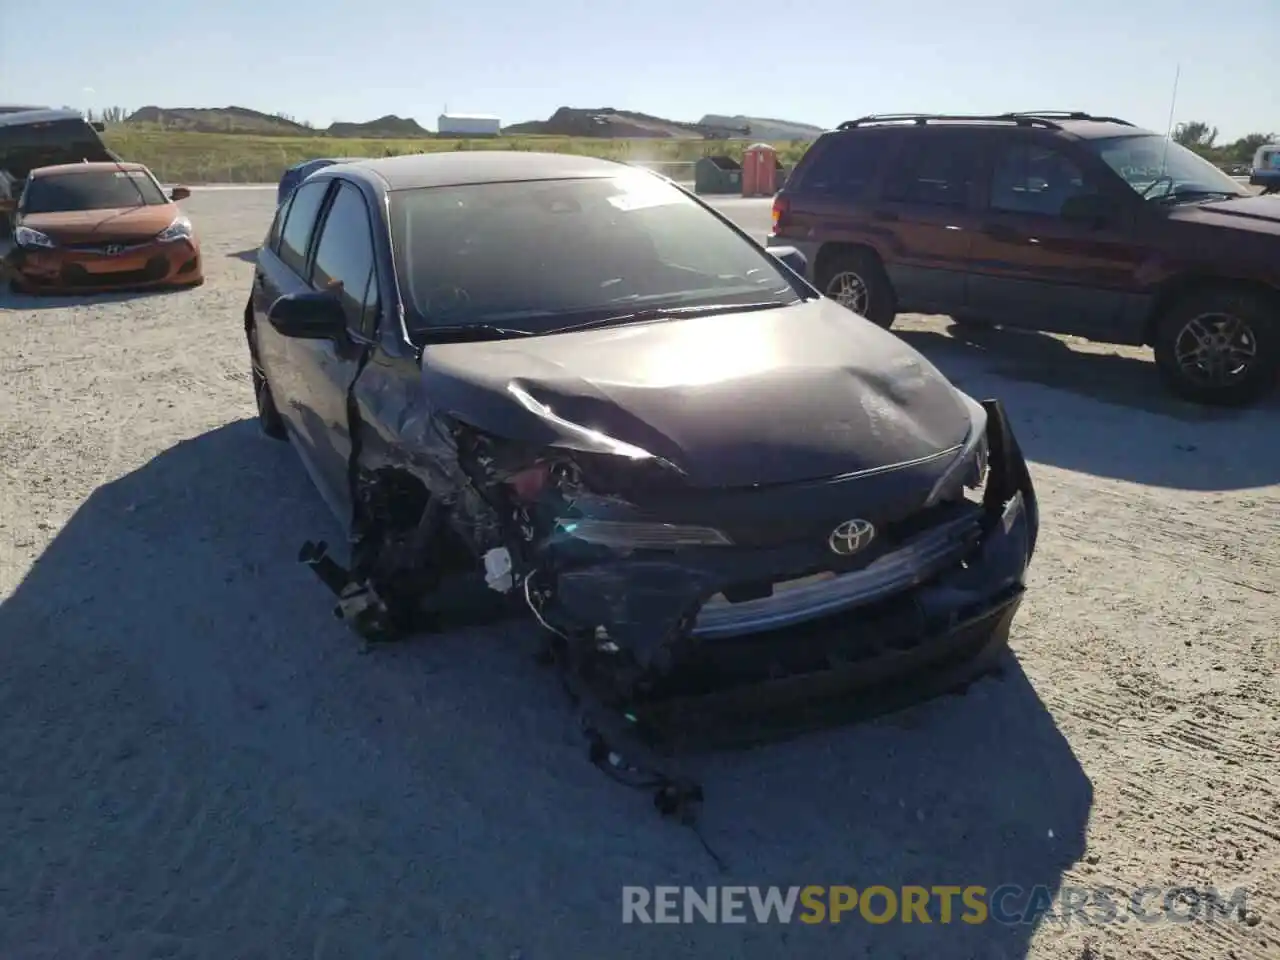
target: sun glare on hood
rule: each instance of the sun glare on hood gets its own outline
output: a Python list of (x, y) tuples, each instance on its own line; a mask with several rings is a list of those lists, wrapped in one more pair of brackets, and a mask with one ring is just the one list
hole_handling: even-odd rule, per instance
[[(780, 347), (775, 341), (775, 328), (768, 324), (755, 324), (748, 316), (727, 314), (722, 317), (710, 317), (684, 322), (670, 329), (670, 337), (659, 350), (638, 351), (634, 368), (634, 380), (622, 379), (619, 384), (660, 390), (681, 387), (701, 386), (757, 376), (776, 367)], [(646, 329), (639, 328), (619, 328), (619, 337), (646, 337)]]

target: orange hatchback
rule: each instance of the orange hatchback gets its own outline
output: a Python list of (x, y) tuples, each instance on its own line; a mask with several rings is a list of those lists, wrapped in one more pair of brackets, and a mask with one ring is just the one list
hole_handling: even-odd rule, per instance
[(13, 246), (8, 255), (14, 292), (83, 292), (165, 286), (197, 286), (203, 281), (200, 247), (191, 223), (175, 202), (191, 195), (181, 186), (167, 194), (146, 166), (134, 163), (97, 162), (50, 166), (32, 170), (15, 208)]

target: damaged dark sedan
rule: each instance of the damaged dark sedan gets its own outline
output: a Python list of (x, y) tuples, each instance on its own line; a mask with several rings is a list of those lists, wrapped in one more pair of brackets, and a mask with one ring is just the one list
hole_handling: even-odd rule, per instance
[(495, 151), (398, 157), (338, 164), (309, 177), (280, 208), (259, 256), (245, 323), (261, 427), (268, 436), (292, 440), (317, 486), (351, 535), (348, 566), (309, 543), (302, 554), (338, 597), (335, 612), (371, 640), (423, 630), (458, 596), (497, 610), (516, 607), (536, 617), (560, 655), (628, 716), (660, 726), (692, 704), (744, 716), (841, 700), (888, 704), (951, 689), (991, 667), (1006, 645), (1037, 535), (1037, 504), (1028, 470), (999, 401), (972, 401), (906, 343), (811, 289), (794, 251), (766, 251), (718, 213), (664, 178), (622, 164), (581, 157)]

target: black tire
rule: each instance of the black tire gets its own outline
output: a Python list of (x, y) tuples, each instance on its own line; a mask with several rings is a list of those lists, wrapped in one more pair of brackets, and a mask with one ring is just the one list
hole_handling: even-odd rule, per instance
[[(817, 284), (824, 295), (861, 314), (886, 330), (892, 325), (896, 312), (896, 298), (890, 282), (878, 257), (868, 250), (848, 250), (823, 258), (816, 276)], [(849, 296), (851, 282), (860, 284), (865, 293), (865, 306), (860, 312)]]
[(252, 378), (258, 413), (259, 427), (264, 436), (274, 440), (287, 440), (287, 432), (283, 421), (277, 409), (266, 377), (255, 365), (252, 371)]
[[(1275, 387), (1280, 366), (1280, 306), (1249, 290), (1225, 287), (1200, 290), (1178, 299), (1158, 318), (1152, 343), (1158, 372), (1169, 390), (1179, 397), (1206, 405), (1240, 407), (1255, 403)], [(1200, 347), (1198, 343), (1209, 337), (1212, 342)]]

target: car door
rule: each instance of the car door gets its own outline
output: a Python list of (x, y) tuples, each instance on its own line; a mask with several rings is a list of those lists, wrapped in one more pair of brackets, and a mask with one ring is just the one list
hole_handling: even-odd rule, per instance
[(924, 127), (900, 130), (896, 152), (891, 156), (878, 201), (873, 204), (870, 215), (874, 229), (880, 234), (879, 248), (898, 300), (899, 311), (952, 313), (964, 309), (967, 293), (967, 275), (973, 235), (979, 224), (976, 193), (980, 153), (972, 131)]
[(1138, 280), (1144, 249), (1138, 242), (1133, 198), (1115, 188), (1106, 173), (1058, 140), (1025, 131), (993, 142), (987, 173), (986, 208), (973, 245), (968, 293), (972, 315), (1010, 326), (1111, 339), (1130, 339), (1135, 333), (1126, 329), (1138, 314), (1128, 308), (1139, 290)]
[(334, 503), (342, 507), (342, 516), (349, 512), (348, 463), (352, 446), (348, 411), (349, 391), (374, 340), (379, 300), (371, 210), (360, 188), (351, 182), (339, 179), (323, 210), (309, 265), (308, 282), (310, 289), (330, 292), (342, 302), (347, 324), (345, 335), (335, 339), (297, 339), (290, 345), (292, 364), (297, 380), (297, 400), (314, 469)]
[(268, 382), (277, 408), (293, 439), (300, 444), (305, 442), (306, 426), (302, 407), (303, 385), (296, 363), (298, 356), (298, 341), (282, 336), (268, 322), (268, 310), (281, 295), (309, 290), (310, 253), (316, 233), (316, 226), (332, 182), (326, 180), (307, 184), (293, 193), (288, 203), (278, 210), (275, 224), (266, 244), (258, 253), (253, 284), (254, 340), (258, 363)]

